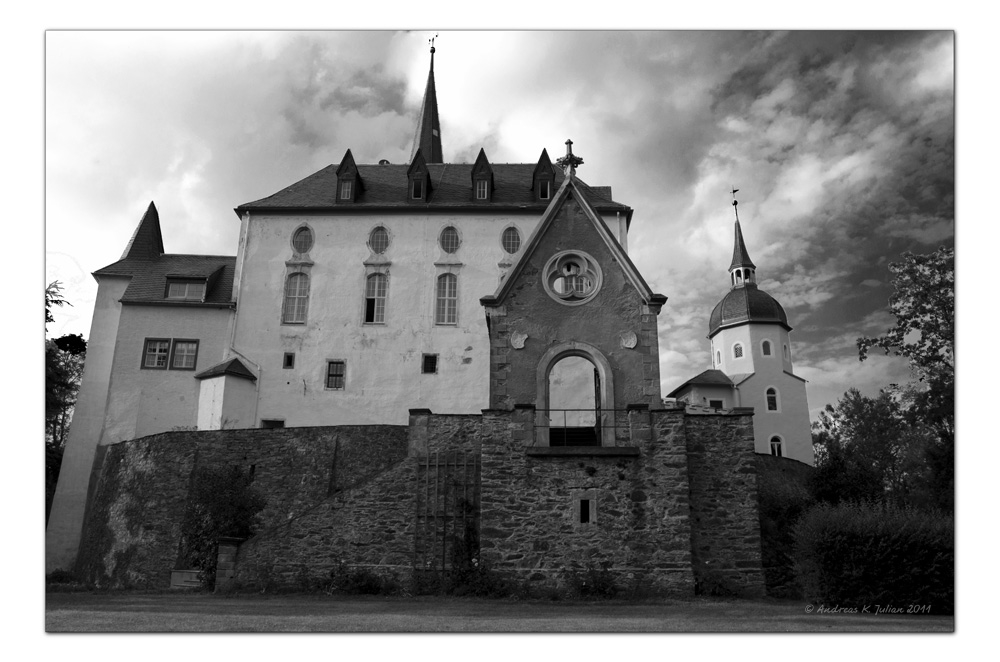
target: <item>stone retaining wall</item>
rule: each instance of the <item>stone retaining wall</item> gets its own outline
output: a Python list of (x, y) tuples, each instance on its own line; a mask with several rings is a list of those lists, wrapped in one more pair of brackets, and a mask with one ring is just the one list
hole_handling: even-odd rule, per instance
[(79, 575), (101, 586), (122, 587), (127, 586), (168, 587), (170, 571), (176, 568), (181, 524), (192, 477), (198, 466), (239, 466), (253, 474), (255, 486), (269, 502), (262, 514), (265, 527), (289, 520), (325, 499), (330, 494), (363, 483), (406, 456), (408, 429), (404, 426), (341, 426), (296, 428), (169, 432), (108, 446), (85, 526), (76, 570)]

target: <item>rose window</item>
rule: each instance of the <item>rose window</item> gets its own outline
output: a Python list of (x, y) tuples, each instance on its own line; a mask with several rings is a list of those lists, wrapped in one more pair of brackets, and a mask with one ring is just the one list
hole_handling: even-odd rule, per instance
[(567, 251), (558, 254), (549, 260), (545, 268), (545, 289), (556, 300), (567, 305), (578, 305), (590, 300), (599, 290), (601, 283), (601, 271), (595, 260), (588, 255), (579, 252)]

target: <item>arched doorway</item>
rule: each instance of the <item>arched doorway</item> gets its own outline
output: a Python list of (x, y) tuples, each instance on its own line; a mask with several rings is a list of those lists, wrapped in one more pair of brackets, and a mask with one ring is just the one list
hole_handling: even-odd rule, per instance
[(606, 357), (594, 346), (580, 342), (566, 342), (550, 348), (539, 360), (536, 376), (537, 381), (535, 445), (578, 445), (615, 446), (615, 409), (613, 376), (611, 366)]
[(560, 359), (553, 364), (548, 376), (549, 396), (549, 446), (601, 446), (600, 423), (601, 418), (600, 387), (600, 376), (595, 364), (581, 356), (571, 355)]

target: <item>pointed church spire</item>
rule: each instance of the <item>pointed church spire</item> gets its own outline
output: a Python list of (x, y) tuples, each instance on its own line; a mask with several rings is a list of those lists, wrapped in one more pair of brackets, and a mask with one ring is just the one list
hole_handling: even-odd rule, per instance
[(755, 266), (750, 258), (744, 241), (738, 216), (738, 201), (734, 198), (739, 189), (734, 188), (732, 192), (734, 197), (733, 204), (735, 216), (734, 247), (732, 259), (729, 269), (731, 277), (732, 288), (746, 284), (755, 284)]
[(431, 56), (429, 73), (411, 156), (411, 160), (419, 149), (422, 153), (427, 163), (443, 163), (443, 158), (434, 73), (434, 57), (435, 49), (432, 38), (430, 52)]

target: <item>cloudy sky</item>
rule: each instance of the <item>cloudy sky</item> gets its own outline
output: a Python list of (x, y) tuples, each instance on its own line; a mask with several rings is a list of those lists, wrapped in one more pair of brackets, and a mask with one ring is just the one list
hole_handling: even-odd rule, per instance
[[(445, 161), (470, 163), (482, 146), (492, 162), (534, 162), (544, 146), (555, 159), (569, 137), (585, 162), (577, 174), (591, 185), (612, 185), (615, 199), (634, 208), (629, 253), (651, 286), (670, 298), (659, 318), (663, 393), (711, 365), (706, 337), (709, 312), (727, 290), (733, 223), (730, 189), (737, 186), (741, 223), (761, 287), (783, 303), (791, 324), (796, 373), (807, 379), (812, 415), (854, 385), (866, 392), (909, 378), (905, 364), (878, 356), (860, 364), (854, 340), (890, 327), (888, 265), (906, 251), (924, 253), (954, 242), (954, 35), (950, 32), (440, 32), (435, 65)], [(116, 260), (150, 200), (158, 206), (167, 252), (235, 254), (239, 224), (233, 207), (264, 197), (340, 159), (349, 147), (358, 162), (407, 161), (428, 67), (427, 32), (90, 32), (45, 33), (45, 129), (46, 281), (61, 280), (73, 307), (60, 310), (48, 334), (88, 333), (96, 284), (90, 273)]]

